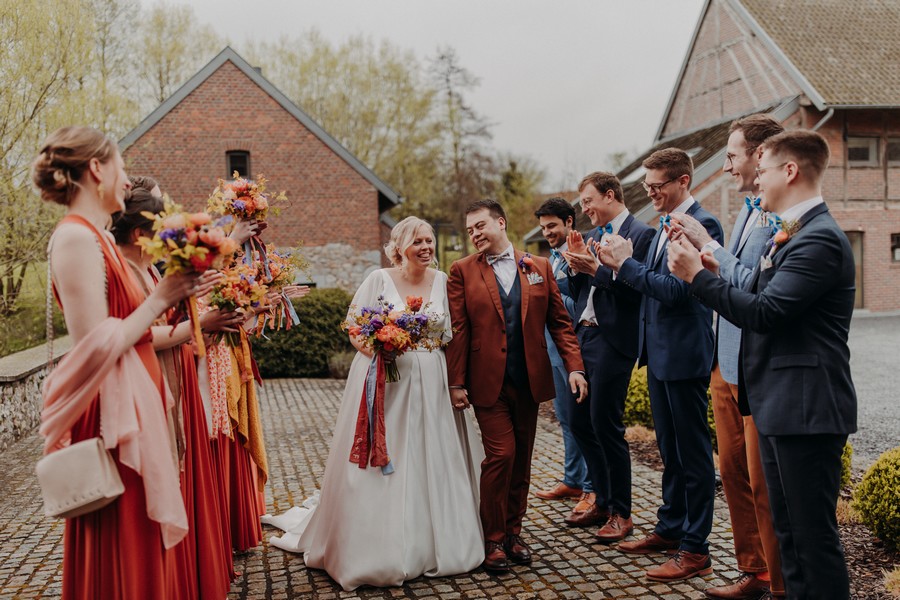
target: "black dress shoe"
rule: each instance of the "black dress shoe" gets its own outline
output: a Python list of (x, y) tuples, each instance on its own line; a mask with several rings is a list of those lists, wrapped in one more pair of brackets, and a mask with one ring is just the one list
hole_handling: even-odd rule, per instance
[(496, 573), (504, 573), (509, 571), (509, 561), (502, 543), (491, 541), (487, 541), (485, 547), (485, 558), (482, 565), (486, 571)]
[(504, 548), (509, 560), (516, 564), (530, 564), (532, 561), (532, 554), (529, 548), (524, 542), (519, 535), (508, 535), (504, 542)]

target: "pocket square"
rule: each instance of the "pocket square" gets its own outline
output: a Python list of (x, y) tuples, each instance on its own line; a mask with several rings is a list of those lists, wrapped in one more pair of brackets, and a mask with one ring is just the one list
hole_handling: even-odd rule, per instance
[(764, 271), (772, 267), (773, 263), (770, 257), (765, 255), (760, 258), (760, 271)]
[(533, 285), (543, 283), (544, 281), (543, 277), (539, 273), (531, 272), (526, 275), (528, 281), (530, 285)]

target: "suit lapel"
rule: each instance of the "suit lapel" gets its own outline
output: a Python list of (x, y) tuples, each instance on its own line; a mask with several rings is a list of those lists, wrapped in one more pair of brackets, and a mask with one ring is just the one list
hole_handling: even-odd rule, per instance
[(626, 239), (630, 232), (630, 227), (633, 221), (634, 221), (634, 217), (630, 214), (629, 214), (624, 221), (618, 232), (618, 235)]
[(488, 263), (483, 252), (476, 260), (476, 263), (479, 267), (483, 280), (499, 316), (502, 322), (504, 319), (504, 315), (499, 293), (498, 284), (492, 268)]
[(524, 270), (519, 268), (518, 266), (525, 253), (515, 249), (514, 253), (516, 264), (516, 269), (517, 277), (519, 278), (521, 298), (521, 308), (523, 331), (530, 295), (530, 285)]
[(744, 206), (741, 210), (735, 224), (728, 250), (733, 255), (737, 255), (743, 245), (742, 240), (744, 228), (745, 228), (748, 220), (752, 215), (753, 213)]
[(650, 246), (646, 263), (649, 268), (653, 270), (658, 260), (658, 258), (662, 256), (662, 249), (657, 252), (659, 245), (660, 236), (663, 234), (663, 227), (658, 227)]

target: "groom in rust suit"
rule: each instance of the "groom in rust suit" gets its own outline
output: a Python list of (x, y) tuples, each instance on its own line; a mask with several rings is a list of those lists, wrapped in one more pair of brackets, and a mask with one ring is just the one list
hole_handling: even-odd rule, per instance
[(539, 403), (555, 398), (556, 391), (544, 333), (546, 325), (568, 372), (571, 389), (583, 400), (588, 390), (578, 343), (548, 260), (515, 250), (507, 237), (505, 211), (495, 200), (481, 200), (466, 209), (466, 230), (478, 253), (452, 263), (447, 290), (454, 336), (446, 351), (451, 401), (459, 411), (472, 404), (481, 430), (486, 457), (482, 464), (480, 513), (486, 542), (484, 569), (496, 572), (509, 571), (509, 563), (531, 563), (531, 551), (520, 537), (522, 521), (526, 512), (532, 457)]

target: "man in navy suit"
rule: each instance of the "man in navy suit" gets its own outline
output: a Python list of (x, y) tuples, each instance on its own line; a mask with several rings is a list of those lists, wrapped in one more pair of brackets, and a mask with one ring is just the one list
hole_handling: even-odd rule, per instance
[[(572, 513), (577, 514), (588, 510), (593, 504), (594, 495), (588, 475), (587, 466), (570, 428), (570, 408), (573, 395), (568, 385), (568, 373), (548, 329), (546, 333), (547, 349), (553, 371), (555, 391), (554, 408), (562, 432), (564, 445), (564, 467), (563, 478), (552, 489), (535, 491), (535, 496), (545, 500), (558, 500), (568, 498), (580, 498)], [(574, 227), (576, 213), (571, 204), (561, 196), (546, 199), (534, 214), (539, 220), (542, 234), (551, 248), (551, 268), (570, 319), (574, 318), (575, 303), (569, 291), (567, 264), (561, 253), (566, 251), (567, 237)]]
[(756, 171), (763, 209), (777, 213), (777, 231), (744, 290), (715, 274), (716, 260), (707, 254), (704, 258), (686, 239), (673, 242), (669, 257), (671, 271), (690, 284), (691, 294), (743, 329), (739, 377), (740, 402), (748, 404), (755, 420), (788, 598), (821, 600), (849, 598), (849, 581), (838, 532), (835, 511), (840, 486), (841, 454), (849, 433), (856, 432), (856, 396), (850, 373), (848, 337), (855, 297), (855, 263), (848, 239), (830, 214), (822, 197), (821, 186), (830, 153), (826, 140), (816, 132), (795, 129), (767, 139)]
[(568, 524), (585, 526), (604, 523), (594, 537), (602, 544), (620, 541), (633, 532), (631, 514), (631, 465), (623, 418), (625, 401), (631, 376), (638, 354), (638, 323), (641, 295), (632, 288), (621, 283), (609, 268), (600, 264), (595, 251), (615, 235), (632, 242), (636, 256), (644, 257), (654, 235), (654, 230), (633, 217), (625, 206), (622, 185), (612, 173), (596, 172), (586, 176), (579, 185), (581, 209), (595, 227), (585, 241), (576, 230), (569, 235), (569, 249), (564, 255), (569, 264), (569, 288), (575, 299), (576, 329), (589, 383), (589, 398), (581, 403), (571, 402), (571, 428), (587, 462), (596, 497), (592, 511), (565, 519)]
[[(784, 596), (784, 589), (778, 545), (773, 526), (767, 489), (758, 446), (758, 437), (752, 416), (742, 414), (739, 407), (738, 370), (741, 330), (725, 319), (717, 316), (716, 363), (711, 375), (710, 387), (718, 445), (719, 469), (731, 519), (736, 559), (742, 575), (734, 584), (706, 589), (707, 597), (724, 600), (756, 599), (770, 588), (773, 595)], [(766, 139), (784, 131), (783, 125), (767, 114), (754, 114), (732, 123), (726, 149), (726, 157), (723, 170), (735, 177), (740, 191), (749, 195), (743, 199), (727, 249), (711, 239), (700, 223), (688, 215), (673, 215), (672, 240), (683, 234), (697, 250), (710, 249), (720, 264), (720, 276), (741, 288), (748, 282), (773, 233), (767, 217), (760, 205), (755, 169), (758, 165), (759, 148)]]
[(660, 581), (674, 581), (712, 573), (708, 539), (712, 524), (715, 488), (715, 475), (707, 416), (708, 407), (707, 392), (713, 357), (712, 311), (690, 296), (688, 285), (671, 274), (667, 266), (668, 224), (672, 213), (687, 213), (697, 219), (714, 239), (722, 244), (723, 236), (719, 222), (696, 202), (690, 193), (694, 165), (687, 153), (677, 148), (666, 148), (655, 152), (641, 163), (646, 170), (643, 185), (660, 217), (660, 226), (643, 261), (633, 256), (632, 244), (615, 235), (600, 251), (600, 261), (617, 273), (617, 279), (643, 294), (639, 323), (639, 365), (648, 365), (647, 378), (657, 441), (664, 467), (662, 486), (663, 505), (657, 511), (658, 521), (652, 534), (638, 541), (620, 543), (618, 547), (622, 552), (637, 553), (677, 551), (667, 562), (646, 572), (648, 578)]

